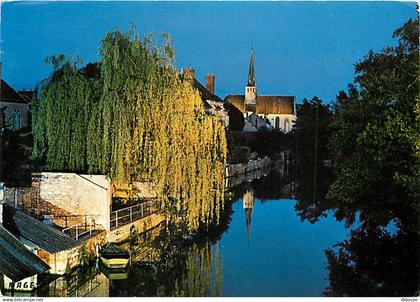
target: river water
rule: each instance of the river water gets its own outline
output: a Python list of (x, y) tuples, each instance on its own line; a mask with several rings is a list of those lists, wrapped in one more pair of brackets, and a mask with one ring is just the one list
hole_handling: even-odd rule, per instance
[(316, 183), (311, 176), (311, 171), (295, 169), (287, 170), (284, 166), (254, 177), (239, 185), (235, 185), (228, 194), (224, 212), (218, 225), (193, 238), (185, 238), (182, 232), (171, 231), (171, 235), (157, 230), (140, 239), (141, 244), (133, 247), (134, 259), (129, 271), (113, 273), (102, 269), (97, 263), (88, 268), (47, 283), (31, 295), (46, 296), (187, 296), (280, 296), (402, 296), (412, 293), (418, 286), (418, 238), (414, 232), (398, 230), (403, 225), (394, 220), (385, 227), (365, 222), (359, 222), (359, 210), (330, 204), (324, 197), (331, 180), (331, 172), (328, 168), (320, 169)]
[(252, 212), (243, 208), (243, 199), (240, 199), (233, 204), (233, 214), (230, 226), (218, 244), (223, 258), (223, 279), (222, 296), (321, 296), (328, 284), (327, 278), (326, 259), (324, 251), (338, 241), (343, 240), (347, 237), (349, 231), (332, 217), (328, 217), (314, 224), (300, 220), (294, 209), (296, 201), (288, 199), (276, 199), (263, 201), (255, 199)]

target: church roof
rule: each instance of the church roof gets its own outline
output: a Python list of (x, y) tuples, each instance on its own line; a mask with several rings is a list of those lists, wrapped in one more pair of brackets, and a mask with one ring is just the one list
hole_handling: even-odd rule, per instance
[(259, 114), (295, 114), (294, 109), (295, 96), (257, 96), (257, 100), (256, 113)]
[(225, 98), (225, 102), (229, 102), (230, 103), (236, 107), (243, 113), (246, 111), (245, 108), (244, 99), (245, 101), (245, 96), (243, 95), (229, 95)]
[(294, 107), (295, 100), (295, 96), (257, 96), (256, 103), (256, 109), (249, 105), (245, 105), (245, 95), (228, 95), (224, 100), (234, 105), (242, 112), (250, 111), (255, 112), (258, 114), (295, 114), (295, 105)]

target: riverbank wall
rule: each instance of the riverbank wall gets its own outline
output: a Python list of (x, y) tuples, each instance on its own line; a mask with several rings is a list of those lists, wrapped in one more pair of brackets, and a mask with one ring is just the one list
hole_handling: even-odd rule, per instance
[(272, 165), (272, 161), (270, 158), (266, 157), (264, 158), (259, 158), (255, 160), (251, 160), (246, 163), (228, 164), (226, 167), (225, 176), (226, 178), (238, 176), (244, 174), (246, 174), (252, 171), (259, 170), (263, 168), (268, 167)]

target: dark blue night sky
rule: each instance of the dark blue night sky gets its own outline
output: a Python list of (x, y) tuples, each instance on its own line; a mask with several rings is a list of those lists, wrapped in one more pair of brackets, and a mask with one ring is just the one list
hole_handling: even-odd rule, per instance
[(339, 90), (344, 90), (353, 79), (353, 64), (362, 58), (371, 49), (378, 51), (385, 46), (394, 44), (392, 32), (417, 14), (415, 2), (210, 2), (8, 2), (1, 6), (1, 26), (3, 78), (17, 89), (32, 88), (40, 80), (48, 76), (51, 70), (43, 65), (46, 56), (62, 53), (73, 56), (79, 53), (86, 62), (97, 60), (100, 41), (106, 32), (118, 29), (126, 32), (133, 23), (141, 34), (151, 32), (159, 33), (167, 32), (171, 34), (176, 50), (176, 64), (179, 69), (190, 65), (195, 69), (197, 78), (203, 82), (206, 73), (211, 72), (216, 75), (216, 93), (223, 98), (228, 94), (242, 94), (246, 83), (250, 48), (254, 46), (256, 79), (259, 95), (296, 95), (299, 103), (304, 98), (318, 96), (326, 101), (333, 100)]

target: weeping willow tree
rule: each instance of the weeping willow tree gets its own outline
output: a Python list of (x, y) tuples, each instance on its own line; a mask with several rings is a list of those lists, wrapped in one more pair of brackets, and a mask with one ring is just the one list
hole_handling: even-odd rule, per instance
[(183, 213), (191, 231), (201, 224), (217, 220), (223, 199), (224, 168), (227, 150), (224, 126), (217, 117), (205, 115), (200, 95), (187, 83), (180, 80), (173, 63), (174, 53), (169, 37), (165, 34), (159, 47), (150, 34), (143, 39), (131, 33), (112, 32), (106, 35), (102, 42), (98, 77), (90, 75), (85, 68), (78, 68), (79, 61), (75, 62), (56, 57), (51, 61), (55, 66), (54, 76), (45, 84), (39, 100), (35, 102), (33, 123), (34, 141), (34, 158), (46, 159), (48, 169), (108, 174), (115, 183), (126, 183), (138, 181), (149, 181), (158, 193), (161, 209), (175, 208), (177, 214)]
[(85, 170), (87, 166), (87, 152), (86, 143), (88, 123), (91, 117), (90, 112), (91, 108), (94, 107), (97, 99), (95, 96), (97, 85), (97, 80), (89, 78), (83, 71), (76, 68), (81, 61), (79, 57), (76, 61), (68, 60), (63, 56), (59, 56), (47, 58), (47, 62), (54, 65), (54, 72), (48, 83), (43, 83), (41, 88), (42, 92), (40, 98), (36, 98), (33, 103), (33, 130), (34, 140), (33, 157), (39, 159), (45, 159), (48, 167), (53, 170), (63, 170), (78, 171)]

